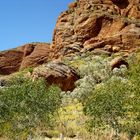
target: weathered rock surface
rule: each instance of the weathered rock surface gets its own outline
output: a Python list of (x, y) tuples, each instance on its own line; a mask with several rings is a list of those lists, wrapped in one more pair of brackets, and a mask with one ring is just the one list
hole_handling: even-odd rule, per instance
[(44, 77), (47, 83), (51, 85), (54, 84), (58, 85), (63, 91), (70, 91), (74, 89), (75, 85), (75, 81), (79, 79), (81, 77), (79, 77), (74, 69), (68, 66), (61, 62), (57, 61), (53, 61), (47, 64), (45, 64), (39, 67), (34, 69), (32, 76), (33, 80), (35, 80), (35, 79), (40, 77)]
[(9, 74), (19, 70), (19, 69), (23, 69), (27, 67), (34, 67), (47, 62), (50, 60), (59, 58), (59, 59), (66, 55), (70, 56), (77, 53), (81, 54), (82, 53), (88, 51), (92, 51), (93, 53), (98, 55), (103, 54), (112, 55), (112, 53), (116, 53), (123, 52), (125, 56), (134, 51), (140, 46), (140, 0), (78, 0), (69, 5), (69, 9), (61, 14), (58, 19), (54, 31), (53, 39), (51, 45), (46, 43), (34, 43), (25, 45), (20, 47), (16, 49), (3, 52), (0, 52), (0, 74)]
[(49, 55), (50, 53), (50, 49), (49, 47), (50, 45), (46, 43), (35, 43), (31, 44), (27, 44), (23, 46), (19, 47), (15, 49), (10, 50), (2, 52), (0, 52), (0, 74), (5, 75), (10, 74), (19, 70), (27, 67), (38, 66), (40, 64), (42, 64), (48, 61), (50, 57)]
[[(56, 25), (54, 32), (53, 39), (53, 43), (51, 46), (57, 50), (54, 54), (59, 56), (62, 55), (66, 55), (71, 53), (78, 52), (93, 51), (98, 48), (103, 51), (107, 51), (114, 53), (121, 51), (126, 50), (130, 52), (134, 51), (137, 48), (140, 41), (140, 0), (84, 0), (77, 0), (77, 1), (69, 5), (69, 9), (61, 14), (58, 19)], [(109, 45), (112, 47), (108, 50), (106, 49), (105, 45)]]
[(50, 53), (51, 51), (49, 47), (50, 47), (50, 45), (46, 43), (39, 43), (37, 44), (28, 44), (24, 46), (24, 52), (23, 59), (21, 64), (20, 69), (26, 68), (30, 66), (30, 67), (34, 67), (42, 64), (48, 62), (48, 61), (50, 58)]
[(10, 74), (16, 71), (18, 71), (23, 58), (23, 52), (18, 50), (8, 50), (10, 51), (2, 52), (0, 54), (0, 74)]
[(121, 57), (117, 57), (113, 59), (110, 63), (110, 65), (112, 69), (116, 68), (120, 68), (121, 65), (125, 65), (128, 69), (129, 66), (126, 60)]

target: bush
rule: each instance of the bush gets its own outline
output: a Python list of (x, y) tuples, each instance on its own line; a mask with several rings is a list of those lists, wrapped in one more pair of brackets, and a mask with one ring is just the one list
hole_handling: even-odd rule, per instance
[(139, 74), (140, 68), (140, 63), (137, 63), (136, 65), (131, 68), (130, 69), (128, 73), (125, 77), (112, 76), (112, 78), (101, 84), (96, 85), (95, 89), (92, 92), (84, 104), (84, 110), (85, 114), (91, 117), (91, 118), (88, 123), (90, 129), (93, 130), (96, 128), (103, 128), (109, 126), (115, 130), (116, 132), (116, 136), (119, 136), (121, 132), (126, 132), (128, 135), (130, 140), (131, 139), (136, 135), (140, 135), (140, 90), (139, 86), (140, 80), (140, 72)]
[(8, 137), (11, 139), (21, 139), (21, 140), (33, 135), (38, 132), (37, 131), (37, 130), (45, 125), (48, 127), (52, 125), (52, 119), (53, 121), (55, 111), (60, 107), (61, 101), (60, 93), (61, 91), (58, 87), (54, 86), (47, 87), (44, 80), (40, 79), (34, 82), (28, 79), (23, 78), (18, 80), (16, 81), (18, 82), (14, 82), (7, 87), (6, 88), (0, 89), (0, 131), (1, 135)]
[(96, 56), (95, 58), (94, 56), (92, 61), (88, 61), (84, 64), (80, 65), (79, 68), (81, 79), (76, 82), (76, 87), (72, 93), (76, 97), (81, 101), (83, 102), (89, 97), (91, 93), (94, 89), (97, 84), (101, 84), (100, 83), (105, 81), (110, 78), (112, 74), (111, 69), (109, 65), (109, 61), (106, 59), (101, 58), (103, 57), (98, 57)]
[(82, 104), (80, 103), (75, 99), (73, 99), (67, 95), (67, 97), (63, 97), (63, 101), (64, 99), (62, 106), (59, 111), (58, 114), (59, 114), (58, 117), (59, 115), (57, 122), (58, 120), (59, 128), (56, 129), (58, 130), (67, 137), (69, 137), (80, 134), (81, 132), (82, 134), (85, 129), (84, 126), (86, 118), (85, 114), (84, 116), (82, 109), (83, 110)]
[(106, 83), (100, 86), (97, 86), (92, 92), (92, 93), (91, 97), (87, 98), (90, 99), (85, 103), (85, 107), (84, 110), (86, 114), (91, 116), (93, 117), (92, 119), (94, 120), (92, 125), (95, 127), (99, 127), (103, 125), (109, 125), (115, 129), (121, 129), (119, 128), (118, 119), (123, 118), (126, 110), (125, 109), (126, 96), (127, 96), (125, 83), (122, 83), (121, 79), (113, 78), (110, 80)]

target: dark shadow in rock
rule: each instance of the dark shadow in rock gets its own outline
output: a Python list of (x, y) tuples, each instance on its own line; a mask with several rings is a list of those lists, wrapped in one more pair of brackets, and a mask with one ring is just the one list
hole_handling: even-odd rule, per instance
[(0, 79), (0, 87), (4, 87), (6, 84), (6, 80), (2, 79)]
[(129, 4), (129, 1), (127, 0), (113, 0), (111, 1), (121, 9), (125, 9)]

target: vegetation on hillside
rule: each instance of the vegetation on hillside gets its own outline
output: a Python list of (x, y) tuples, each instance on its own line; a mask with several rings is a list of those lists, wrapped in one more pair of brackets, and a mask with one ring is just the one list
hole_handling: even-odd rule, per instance
[[(109, 62), (112, 58), (96, 57), (88, 58), (88, 61), (86, 61), (87, 58), (78, 59), (70, 64), (80, 63), (79, 68), (78, 66), (80, 72), (81, 78), (77, 83), (77, 87), (75, 89), (71, 94), (73, 97), (78, 99), (82, 103), (83, 107), (83, 113), (89, 118), (86, 122), (86, 127), (91, 133), (97, 135), (101, 132), (101, 136), (103, 136), (103, 133), (107, 131), (110, 133), (113, 131), (112, 136), (113, 139), (120, 139), (121, 135), (125, 134), (129, 140), (133, 139), (134, 137), (138, 138), (140, 134), (140, 91), (139, 87), (140, 81), (140, 63), (135, 56), (128, 59), (130, 65), (129, 70), (124, 64), (119, 68), (114, 68), (112, 71), (109, 66)], [(102, 139), (99, 137), (96, 139)]]
[(35, 81), (21, 77), (17, 77), (13, 79), (11, 83), (9, 82), (7, 87), (3, 88), (0, 89), (0, 134), (9, 138), (9, 139), (20, 140), (37, 135), (41, 128), (42, 130), (45, 126), (47, 128), (53, 126), (53, 124), (55, 113), (59, 108), (61, 103), (61, 99), (60, 94), (61, 90), (58, 87), (54, 86), (49, 86), (51, 87), (46, 86), (44, 80), (42, 79)]
[(57, 87), (53, 85), (51, 86), (46, 85), (44, 80), (40, 79), (33, 81), (24, 77), (22, 72), (16, 76), (14, 75), (12, 79), (7, 82), (6, 86), (0, 89), (0, 135), (14, 140), (19, 140), (32, 138), (36, 136), (42, 136), (57, 137), (61, 134), (67, 137), (77, 137), (81, 139), (90, 140), (107, 139), (112, 138), (113, 140), (118, 139), (120, 140), (124, 138), (130, 140), (134, 139), (137, 140), (140, 138), (140, 90), (139, 86), (140, 80), (140, 64), (136, 57), (128, 58), (129, 66), (129, 70), (124, 64), (119, 68), (115, 68), (111, 71), (110, 64), (112, 57), (99, 56), (95, 56), (88, 54), (81, 56), (76, 56), (69, 60), (69, 58), (65, 58), (64, 62), (76, 68), (79, 73), (81, 78), (76, 83), (76, 88), (71, 92), (63, 92)]

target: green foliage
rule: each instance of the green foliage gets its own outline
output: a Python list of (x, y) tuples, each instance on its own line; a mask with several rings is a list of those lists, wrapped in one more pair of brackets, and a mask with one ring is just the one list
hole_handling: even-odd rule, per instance
[(140, 82), (140, 72), (139, 74), (140, 68), (140, 62), (139, 62), (129, 70), (128, 74), (126, 75), (121, 76), (117, 74), (117, 75), (113, 76), (105, 82), (100, 84), (96, 85), (94, 90), (91, 92), (89, 97), (85, 101), (87, 102), (83, 102), (84, 106), (84, 110), (85, 114), (90, 116), (91, 118), (88, 123), (90, 129), (101, 128), (103, 128), (109, 126), (115, 130), (117, 135), (122, 132), (126, 132), (129, 136), (129, 138), (133, 138), (135, 134), (136, 135), (140, 135), (140, 90), (139, 86)]
[(34, 68), (33, 67), (29, 67), (25, 69), (23, 69), (23, 72), (27, 73), (25, 72), (30, 72), (32, 75)]
[[(118, 120), (124, 116), (126, 110), (125, 109), (126, 98), (127, 94), (126, 89), (126, 83), (124, 83), (120, 80), (122, 79), (115, 78), (111, 78), (107, 83), (97, 86), (96, 86), (95, 90), (92, 91), (92, 93), (91, 98), (90, 96), (85, 104), (85, 106), (84, 110), (87, 115), (93, 116), (94, 121), (93, 125), (94, 127), (98, 127), (106, 124), (107, 126), (108, 124), (110, 125), (114, 128), (115, 127), (119, 127), (118, 124)], [(122, 86), (123, 85), (125, 86)]]
[(130, 138), (135, 136), (133, 135), (139, 135), (140, 129), (140, 102), (139, 104), (140, 96), (139, 85), (140, 81), (138, 78), (140, 77), (139, 73), (140, 69), (139, 63), (136, 58), (132, 54), (129, 58), (128, 61), (130, 65), (129, 72), (124, 64), (120, 68), (116, 68), (112, 70), (110, 68), (109, 61), (113, 58), (106, 58), (99, 56), (90, 56), (92, 55), (86, 56), (83, 57), (73, 58), (73, 60), (69, 62), (71, 65), (78, 68), (81, 78), (81, 79), (76, 82), (76, 87), (72, 93), (68, 93), (72, 95), (72, 98), (76, 98), (81, 101), (84, 107), (84, 112), (90, 120), (87, 123), (87, 129), (93, 132), (93, 129), (96, 135), (98, 131), (103, 132), (107, 131), (108, 132), (113, 130), (114, 135), (118, 137), (122, 134), (126, 133)]
[(128, 101), (128, 108), (129, 106), (127, 114), (128, 118), (126, 121), (126, 118), (124, 124), (125, 128), (123, 128), (131, 134), (132, 133), (136, 133), (134, 134), (140, 135), (140, 87), (139, 89), (140, 81), (140, 72), (139, 74), (140, 68), (140, 63), (139, 61), (133, 65), (130, 69), (128, 74), (128, 78), (130, 82), (128, 89), (131, 93), (130, 97)]
[(71, 93), (76, 96), (74, 97), (80, 98), (78, 99), (84, 102), (88, 97), (89, 97), (91, 93), (94, 89), (96, 85), (100, 83), (105, 81), (111, 77), (112, 73), (111, 68), (110, 70), (108, 59), (106, 59), (102, 57), (98, 56), (95, 56), (89, 61), (90, 60), (86, 61), (85, 59), (86, 63), (85, 64), (79, 65), (79, 69), (81, 77), (81, 79), (76, 82), (76, 86), (77, 86), (75, 90)]
[[(128, 135), (129, 139), (133, 139), (134, 135), (137, 140), (140, 136), (140, 87), (139, 89), (140, 81), (140, 62), (136, 61), (136, 57), (132, 57), (127, 60), (130, 64), (129, 70), (123, 65), (119, 68), (111, 69), (109, 63), (112, 58), (108, 58), (100, 56), (94, 56), (87, 53), (81, 56), (76, 56), (69, 60), (67, 58), (64, 62), (78, 69), (81, 79), (76, 82), (76, 87), (74, 91), (65, 93), (61, 92), (59, 88), (55, 86), (46, 87), (44, 80), (40, 79), (34, 82), (30, 80), (23, 77), (24, 72), (19, 73), (13, 78), (9, 79), (5, 88), (0, 89), (0, 135), (6, 136), (12, 139), (22, 140), (30, 137), (31, 136), (40, 134), (41, 138), (43, 136), (43, 132), (52, 136), (58, 137), (61, 133), (68, 137), (76, 134), (82, 139), (111, 139), (109, 138), (116, 139), (115, 135), (120, 140), (119, 136), (124, 136)], [(28, 69), (26, 72), (30, 71), (31, 74), (32, 69)], [(85, 122), (87, 123), (85, 128)]]
[(68, 97), (64, 97), (63, 100), (64, 100), (62, 106), (58, 112), (59, 116), (58, 114), (58, 121), (57, 119), (59, 126), (58, 130), (66, 136), (68, 137), (82, 133), (84, 132), (82, 131), (85, 131), (84, 125), (85, 123), (86, 117), (83, 113), (83, 107), (81, 103), (76, 99), (71, 99), (73, 98), (66, 96)]
[(1, 135), (8, 137), (11, 139), (21, 139), (21, 140), (26, 138), (36, 133), (38, 128), (40, 128), (45, 125), (47, 126), (45, 127), (52, 125), (52, 119), (53, 121), (55, 111), (60, 107), (61, 101), (60, 93), (61, 91), (58, 87), (52, 86), (48, 87), (45, 85), (45, 81), (42, 79), (33, 82), (32, 80), (21, 78), (20, 79), (16, 80), (6, 88), (0, 89), (0, 131)]

